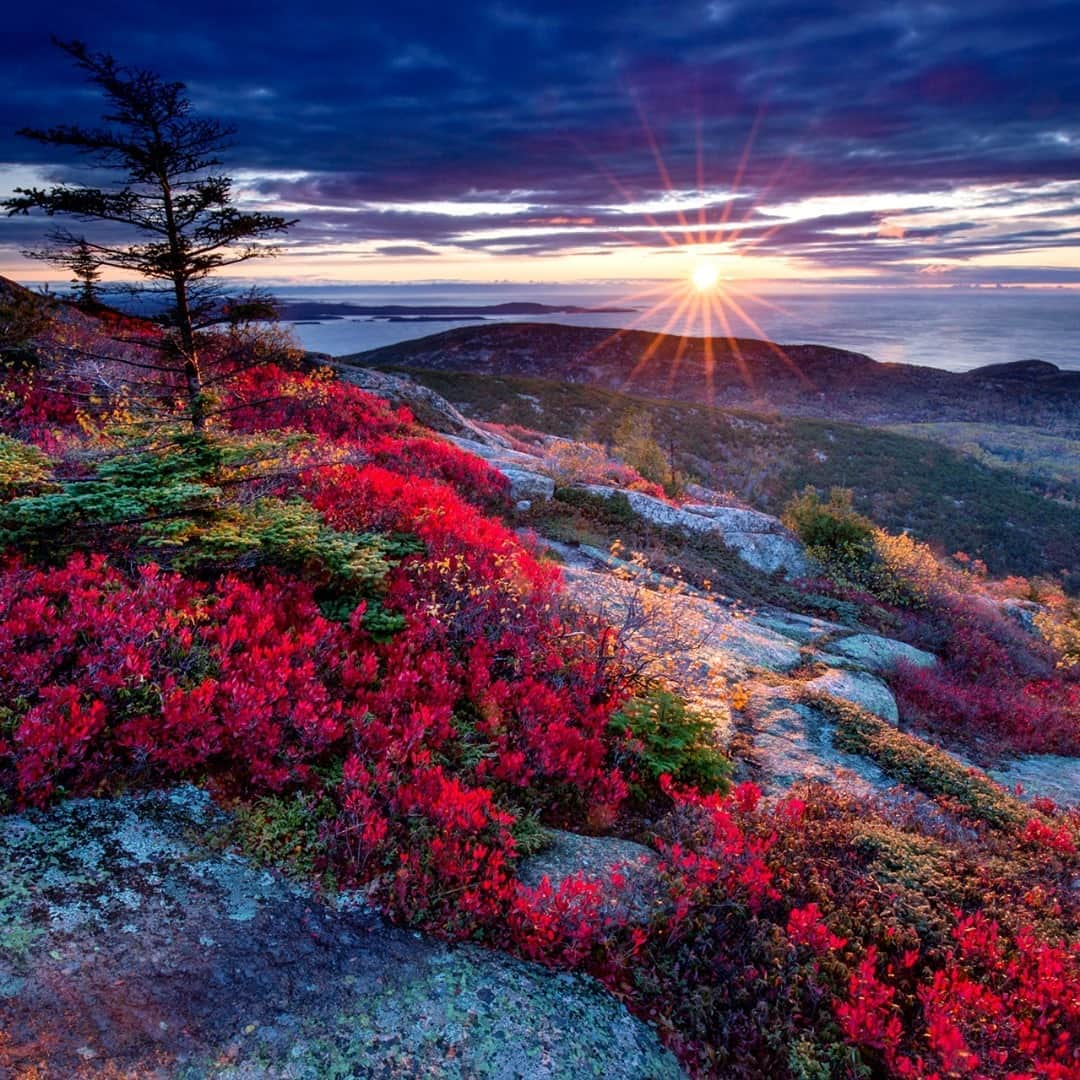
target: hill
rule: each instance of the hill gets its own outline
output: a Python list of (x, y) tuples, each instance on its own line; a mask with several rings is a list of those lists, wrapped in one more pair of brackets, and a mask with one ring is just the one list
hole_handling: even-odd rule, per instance
[(985, 561), (994, 574), (1061, 574), (1072, 588), (1080, 587), (1080, 508), (1044, 498), (1040, 486), (1003, 469), (982, 464), (964, 454), (928, 440), (844, 422), (784, 417), (639, 397), (581, 385), (535, 378), (472, 374), (449, 371), (413, 370), (410, 376), (446, 398), (470, 417), (540, 430), (571, 439), (610, 442), (622, 416), (643, 409), (662, 448), (674, 450), (682, 467), (713, 488), (728, 490), (770, 512), (779, 513), (791, 496), (809, 484), (824, 490), (837, 485), (852, 488), (859, 509), (892, 531), (909, 531), (947, 553), (961, 551)]
[(530, 376), (579, 383), (651, 397), (873, 424), (954, 421), (996, 422), (1030, 426), (1074, 438), (1080, 436), (1080, 372), (1064, 371), (1043, 361), (995, 365), (960, 374), (928, 367), (880, 363), (860, 353), (814, 344), (782, 345), (751, 339), (698, 339), (639, 332), (521, 322), (460, 328), (342, 358), (366, 366), (392, 366), (493, 375)]
[(1023, 477), (1034, 487), (1050, 497), (1072, 503), (1080, 503), (1080, 440), (1042, 433), (1029, 428), (1002, 424), (966, 423), (898, 424), (892, 431), (940, 442), (990, 466), (1008, 471)]
[(514, 301), (495, 304), (454, 305), (410, 304), (361, 305), (341, 302), (290, 300), (286, 299), (278, 305), (280, 317), (289, 320), (321, 320), (354, 317), (387, 318), (428, 318), (437, 319), (454, 318), (550, 315), (554, 314), (631, 313), (633, 309), (613, 307), (584, 307), (576, 305), (555, 305), (532, 302)]

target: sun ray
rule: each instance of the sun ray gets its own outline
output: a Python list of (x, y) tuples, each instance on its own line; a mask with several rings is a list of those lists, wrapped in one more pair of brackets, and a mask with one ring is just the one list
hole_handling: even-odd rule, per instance
[[(584, 353), (586, 359), (615, 345), (632, 333), (647, 330), (630, 370), (622, 385), (631, 385), (656, 359), (665, 343), (678, 333), (674, 352), (664, 351), (669, 389), (686, 369), (686, 360), (700, 349), (704, 390), (710, 404), (716, 399), (718, 364), (730, 361), (757, 403), (762, 401), (752, 364), (735, 329), (747, 328), (742, 337), (760, 339), (808, 388), (814, 384), (780, 345), (770, 339), (752, 312), (759, 309), (791, 314), (743, 282), (726, 278), (727, 263), (771, 242), (790, 222), (755, 220), (762, 197), (786, 175), (795, 159), (794, 150), (788, 153), (763, 184), (755, 184), (748, 208), (737, 212), (736, 206), (750, 171), (752, 156), (766, 113), (766, 105), (759, 106), (744, 142), (727, 193), (714, 218), (708, 203), (704, 115), (699, 103), (695, 118), (694, 180), (698, 202), (695, 214), (675, 201), (668, 218), (679, 222), (669, 229), (654, 214), (642, 208), (638, 217), (652, 232), (645, 241), (614, 225), (610, 235), (630, 245), (657, 250), (656, 237), (661, 238), (669, 250), (682, 251), (693, 259), (679, 280), (652, 286), (632, 294), (629, 299), (648, 301), (627, 323), (609, 333)], [(629, 93), (664, 192), (675, 195), (671, 173), (638, 95)], [(635, 200), (620, 179), (597, 163), (582, 147), (583, 154), (629, 204)], [(719, 354), (721, 340), (725, 345), (723, 361)]]
[(719, 242), (724, 228), (727, 224), (748, 165), (751, 153), (764, 115), (765, 107), (763, 103), (757, 110), (741, 154), (732, 183), (729, 198), (725, 203), (718, 223), (719, 227), (716, 234), (713, 238), (712, 243)]
[(662, 287), (665, 298), (638, 314), (630, 321), (630, 325), (617, 328), (614, 332), (598, 343), (587, 350), (584, 354), (586, 358), (596, 355), (629, 333), (639, 330), (642, 323), (666, 308), (671, 300), (671, 288), (669, 284)]
[(742, 352), (738, 339), (733, 333), (722, 303), (715, 308), (716, 315), (724, 330), (724, 337), (733, 356), (738, 370), (743, 381), (754, 395), (756, 400), (757, 394), (751, 370)]
[(704, 347), (704, 362), (706, 389), (706, 403), (711, 406), (714, 402), (715, 395), (714, 390), (714, 344), (712, 334), (711, 315), (712, 307), (711, 303), (703, 303), (702, 312), (705, 332)]
[(661, 330), (656, 332), (651, 343), (644, 351), (638, 361), (625, 380), (623, 386), (628, 386), (647, 365), (656, 351), (687, 308), (695, 299), (692, 294), (688, 294), (675, 308)]
[(792, 316), (791, 310), (743, 286), (736, 285), (730, 282), (725, 285), (726, 292), (741, 298), (747, 302), (764, 307), (784, 316)]
[(732, 298), (728, 296), (728, 303), (744, 322), (755, 331), (770, 350), (808, 387), (815, 388), (812, 381), (781, 347), (772, 341), (752, 317)]
[(669, 372), (666, 387), (669, 392), (673, 388), (676, 376), (682, 365), (682, 362), (690, 339), (683, 332), (680, 336)]
[[(669, 194), (674, 194), (675, 189), (652, 128), (648, 121), (637, 94), (631, 96), (654, 160), (661, 183)], [(683, 233), (684, 241), (688, 245), (694, 243), (687, 218), (680, 207), (676, 207), (676, 217)]]
[[(634, 201), (632, 195), (613, 173), (598, 162), (585, 148), (583, 143), (576, 137), (571, 137), (570, 141), (584, 158), (590, 162), (599, 174), (609, 182), (620, 197), (630, 204)], [(650, 226), (656, 230), (667, 245), (673, 247), (681, 247), (680, 242), (665, 229), (654, 216), (646, 212), (641, 212), (642, 219)]]

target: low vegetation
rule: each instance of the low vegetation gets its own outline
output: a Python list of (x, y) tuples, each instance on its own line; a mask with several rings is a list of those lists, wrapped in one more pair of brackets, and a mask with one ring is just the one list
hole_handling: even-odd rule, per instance
[[(890, 535), (853, 510), (850, 490), (834, 489), (825, 502), (811, 488), (791, 501), (784, 515), (824, 568), (828, 579), (816, 587), (858, 604), (862, 621), (877, 620), (892, 633), (938, 657), (941, 662), (930, 668), (901, 662), (890, 676), (905, 723), (950, 745), (962, 747), (980, 760), (991, 761), (1003, 754), (1041, 752), (1080, 755), (1080, 680), (1069, 659), (1073, 606), (1053, 583), (1034, 583), (1020, 578), (988, 586), (984, 567), (960, 553), (947, 563), (910, 537)], [(1002, 600), (1039, 596), (1045, 637), (1030, 633), (1002, 607)]]
[(852, 490), (853, 508), (892, 532), (907, 531), (944, 553), (963, 551), (984, 561), (994, 575), (1054, 575), (1073, 593), (1080, 587), (1080, 564), (1075, 537), (1080, 531), (1080, 508), (1044, 497), (1043, 486), (1009, 471), (975, 461), (958, 451), (925, 439), (850, 423), (784, 417), (675, 401), (647, 400), (593, 387), (528, 377), (477, 375), (459, 372), (410, 370), (410, 374), (474, 418), (538, 429), (556, 435), (614, 445), (616, 428), (627, 414), (647, 413), (657, 443), (685, 478), (698, 480), (778, 515), (790, 499), (808, 486), (826, 492), (835, 486)]
[(972, 423), (921, 423), (890, 426), (889, 430), (942, 443), (991, 468), (1009, 471), (1029, 482), (1032, 487), (1055, 499), (1074, 504), (1080, 499), (1080, 440), (1006, 424)]
[[(1026, 807), (924, 744), (855, 712), (834, 712), (838, 739), (924, 791), (918, 804), (865, 802), (814, 786), (767, 804), (751, 784), (729, 788), (728, 764), (710, 740), (710, 724), (673, 695), (631, 679), (617, 632), (566, 609), (556, 564), (538, 558), (506, 524), (506, 481), (485, 464), (430, 436), (405, 413), (287, 355), (238, 365), (200, 433), (178, 419), (152, 425), (75, 377), (68, 397), (24, 367), (7, 369), (0, 387), (4, 472), (0, 518), (5, 551), (0, 571), (0, 785), (6, 809), (38, 808), (65, 796), (192, 779), (238, 810), (235, 841), (257, 858), (338, 888), (359, 887), (394, 920), (448, 937), (479, 941), (549, 965), (590, 973), (655, 1026), (692, 1074), (743, 1077), (1069, 1077), (1077, 1071), (1076, 852), (1080, 821), (1045, 801)], [(643, 913), (609, 899), (632, 882), (575, 878), (530, 888), (517, 881), (517, 865), (559, 826), (596, 833), (635, 823), (633, 835), (657, 852), (658, 895)], [(959, 632), (918, 608), (830, 581), (752, 586), (814, 598), (864, 618), (873, 610), (911, 621), (911, 636)], [(873, 556), (931, 611), (946, 592), (915, 546), (895, 551), (873, 532)], [(592, 521), (598, 533), (632, 522), (617, 502), (570, 499), (553, 504), (566, 528)], [(751, 574), (718, 547), (669, 538), (693, 572)], [(949, 637), (941, 647), (958, 682), (975, 653)], [(815, 514), (855, 514), (819, 500)]]

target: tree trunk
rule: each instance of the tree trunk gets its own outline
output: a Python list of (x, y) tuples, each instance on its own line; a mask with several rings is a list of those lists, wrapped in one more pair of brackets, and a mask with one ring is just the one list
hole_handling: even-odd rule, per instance
[(203, 390), (187, 293), (187, 281), (184, 271), (184, 252), (175, 218), (172, 189), (168, 176), (163, 170), (158, 177), (162, 193), (171, 258), (177, 318), (184, 364), (184, 376), (190, 420), (195, 432), (204, 432), (206, 424), (205, 409), (202, 394)]
[(187, 296), (186, 281), (178, 276), (174, 281), (174, 288), (177, 310), (177, 318), (184, 363), (184, 376), (189, 414), (193, 429), (198, 432), (205, 431), (206, 421), (201, 376)]

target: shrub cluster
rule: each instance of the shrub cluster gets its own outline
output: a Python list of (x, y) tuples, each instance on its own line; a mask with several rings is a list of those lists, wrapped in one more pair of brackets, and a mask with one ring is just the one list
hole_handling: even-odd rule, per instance
[[(1028, 809), (984, 781), (956, 774), (930, 747), (913, 750), (858, 712), (836, 718), (841, 737), (937, 797), (935, 807), (870, 804), (814, 787), (767, 806), (750, 784), (726, 793), (726, 769), (708, 744), (702, 720), (665, 695), (630, 700), (612, 633), (565, 613), (556, 568), (535, 558), (506, 526), (485, 512), (502, 498), (506, 486), (486, 465), (428, 437), (403, 413), (327, 375), (265, 366), (246, 371), (230, 385), (217, 431), (185, 448), (172, 438), (112, 448), (85, 410), (79, 415), (34, 392), (0, 410), (14, 482), (2, 489), (4, 527), (25, 551), (0, 565), (0, 788), (9, 806), (42, 805), (56, 796), (191, 777), (244, 804), (239, 829), (263, 858), (291, 853), (300, 867), (364, 889), (397, 919), (444, 934), (483, 940), (537, 961), (588, 971), (653, 1023), (694, 1074), (745, 1077), (1071, 1077), (1079, 1068), (1080, 976), (1069, 936), (1075, 927), (1078, 821), (1045, 802)], [(527, 889), (516, 880), (521, 838), (539, 822), (599, 830), (614, 822), (632, 785), (656, 806), (657, 888), (649, 904), (612, 904), (631, 883), (577, 878)], [(955, 611), (937, 644), (960, 667), (976, 665), (987, 643), (945, 645)], [(1052, 678), (1036, 654), (1008, 669), (1032, 685)]]
[[(885, 534), (852, 509), (850, 492), (835, 488), (826, 503), (810, 488), (790, 503), (785, 518), (820, 560), (831, 580), (802, 583), (810, 590), (831, 592), (840, 600), (859, 605), (863, 619), (939, 656), (941, 663), (929, 669), (901, 663), (891, 677), (904, 722), (989, 761), (1004, 753), (1080, 753), (1080, 673), (1069, 662), (1069, 610), (1060, 602), (1061, 612), (1046, 612), (1038, 621), (1046, 641), (1005, 614), (993, 587), (983, 581), (980, 568), (960, 552), (950, 561), (936, 557), (927, 546), (908, 537)], [(1030, 583), (1012, 578), (1009, 588), (1031, 591)]]

